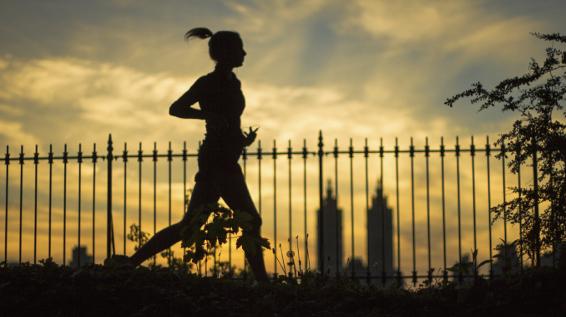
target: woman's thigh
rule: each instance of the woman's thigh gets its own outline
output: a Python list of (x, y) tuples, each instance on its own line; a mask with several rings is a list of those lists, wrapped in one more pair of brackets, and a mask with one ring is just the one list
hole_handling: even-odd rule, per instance
[(261, 218), (253, 202), (241, 170), (239, 172), (226, 175), (226, 177), (222, 182), (220, 186), (220, 195), (230, 208), (236, 212), (246, 212), (251, 214), (254, 218), (258, 226), (261, 224)]
[[(211, 182), (202, 180), (204, 181), (197, 181), (193, 190), (190, 198), (188, 207), (186, 212), (181, 222), (185, 224), (189, 223), (199, 214), (204, 211), (206, 214), (206, 218), (203, 214), (204, 221), (201, 221), (200, 225), (205, 222), (210, 212), (206, 212), (206, 206), (217, 203), (220, 196), (216, 187)], [(199, 208), (203, 208), (202, 210)]]

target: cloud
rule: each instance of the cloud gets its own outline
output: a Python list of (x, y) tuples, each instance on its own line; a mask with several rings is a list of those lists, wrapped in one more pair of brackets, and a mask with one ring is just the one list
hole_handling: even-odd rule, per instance
[(423, 42), (441, 38), (454, 31), (454, 27), (460, 27), (465, 23), (473, 19), (472, 15), (477, 11), (477, 3), (458, 1), (447, 1), (425, 2), (415, 0), (399, 2), (383, 1), (373, 1), (357, 0), (350, 8), (350, 17), (346, 19), (344, 26), (357, 27), (380, 38), (400, 43), (413, 42)]
[[(238, 27), (242, 32), (265, 39), (280, 35), (287, 35), (289, 30), (289, 26), (294, 24), (295, 22), (302, 21), (323, 8), (328, 5), (328, 2), (320, 0), (301, 1), (281, 0), (267, 2), (261, 1), (252, 1), (248, 4), (233, 2), (227, 4), (238, 16), (226, 19), (228, 23)], [(247, 22), (242, 24), (242, 20)]]
[(29, 133), (25, 130), (22, 123), (16, 122), (10, 122), (0, 119), (0, 144), (7, 145), (11, 144), (16, 145), (25, 144), (29, 145), (40, 144), (39, 140), (36, 136)]
[(515, 54), (519, 48), (528, 47), (525, 42), (529, 43), (534, 38), (529, 38), (528, 33), (539, 28), (541, 24), (526, 17), (516, 17), (497, 21), (479, 26), (473, 31), (454, 38), (450, 41), (445, 41), (444, 50), (449, 54), (458, 54), (458, 61), (463, 64), (467, 62), (471, 59), (483, 59), (512, 60), (515, 62), (525, 62), (525, 57)]
[[(93, 135), (100, 140), (107, 132), (113, 132), (125, 139), (133, 139), (166, 141), (190, 138), (199, 139), (202, 128), (201, 122), (174, 119), (167, 115), (168, 105), (180, 95), (194, 80), (168, 76), (161, 74), (148, 74), (125, 67), (110, 64), (72, 59), (46, 59), (27, 61), (12, 60), (2, 60), (9, 63), (9, 71), (3, 73), (0, 77), (4, 89), (0, 97), (5, 109), (15, 109), (13, 119), (22, 126), (36, 119), (38, 112), (42, 114), (42, 122), (60, 122), (63, 115), (65, 124), (41, 126), (35, 125), (26, 132), (41, 140), (48, 128), (48, 135), (62, 136), (64, 141), (77, 142), (92, 139)], [(316, 135), (319, 129), (330, 131), (349, 131), (351, 137), (362, 137), (373, 134), (377, 131), (384, 136), (402, 136), (409, 126), (418, 129), (420, 125), (411, 116), (411, 112), (400, 107), (403, 101), (395, 99), (388, 92), (394, 83), (383, 83), (374, 88), (377, 93), (369, 94), (369, 100), (375, 100), (376, 104), (388, 104), (389, 107), (374, 108), (363, 100), (350, 98), (341, 91), (325, 86), (309, 86), (275, 85), (254, 81), (243, 84), (248, 106), (243, 118), (244, 125), (261, 126), (261, 138), (299, 138), (309, 135)], [(443, 126), (442, 119), (436, 119), (434, 124)], [(29, 104), (24, 109), (20, 104)]]
[[(52, 136), (60, 136), (59, 142), (75, 142), (99, 139), (109, 132), (114, 132), (127, 139), (149, 139), (164, 135), (163, 122), (170, 120), (166, 112), (171, 102), (181, 94), (194, 79), (174, 78), (158, 74), (147, 74), (125, 67), (76, 59), (50, 58), (24, 61), (13, 59), (3, 59), (2, 61), (9, 64), (8, 69), (0, 75), (2, 108), (14, 109), (12, 119), (21, 126), (27, 126), (27, 134), (35, 135), (36, 139), (46, 142), (53, 141)], [(179, 133), (197, 131), (199, 127), (182, 124), (181, 120), (171, 120)], [(37, 121), (43, 124), (29, 124)], [(43, 116), (39, 121), (38, 114)]]

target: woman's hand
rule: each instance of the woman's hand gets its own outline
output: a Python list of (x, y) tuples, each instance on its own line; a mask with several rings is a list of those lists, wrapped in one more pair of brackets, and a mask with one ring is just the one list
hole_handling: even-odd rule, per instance
[(243, 140), (243, 145), (247, 147), (248, 146), (252, 144), (255, 140), (257, 136), (257, 132), (259, 128), (252, 129), (254, 128), (250, 127), (248, 132), (243, 132), (244, 142)]

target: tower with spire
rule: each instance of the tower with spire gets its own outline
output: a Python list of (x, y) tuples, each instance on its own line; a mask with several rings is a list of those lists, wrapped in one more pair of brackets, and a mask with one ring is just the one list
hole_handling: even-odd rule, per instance
[[(324, 223), (321, 222), (321, 209), (317, 210), (317, 260), (319, 272), (321, 268), (322, 261), (324, 261), (324, 270), (326, 274), (335, 274), (343, 266), (343, 243), (342, 234), (343, 230), (342, 226), (343, 222), (343, 214), (342, 209), (338, 208), (336, 196), (334, 195), (332, 185), (329, 179), (326, 188), (326, 195), (323, 201)], [(321, 228), (324, 228), (323, 233), (324, 235), (323, 239), (321, 239)], [(320, 245), (320, 240), (324, 241), (323, 245)], [(321, 250), (323, 254), (321, 255)]]
[(368, 264), (371, 275), (380, 277), (383, 273), (387, 276), (391, 276), (394, 274), (393, 267), (393, 235), (392, 208), (388, 207), (387, 197), (384, 195), (381, 180), (378, 180), (376, 191), (372, 197), (371, 207), (367, 211)]

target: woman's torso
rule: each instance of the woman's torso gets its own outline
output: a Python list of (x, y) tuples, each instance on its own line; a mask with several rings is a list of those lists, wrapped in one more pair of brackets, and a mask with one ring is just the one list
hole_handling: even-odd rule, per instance
[(215, 114), (213, 119), (206, 119), (206, 134), (199, 152), (199, 164), (201, 168), (212, 166), (216, 168), (221, 168), (222, 166), (236, 164), (239, 157), (243, 149), (243, 141), (240, 123), (240, 117), (245, 107), (245, 100), (241, 88), (240, 82), (232, 72), (228, 73), (223, 73), (215, 71), (201, 77), (202, 85), (201, 95), (199, 101), (200, 107), (203, 111)]

